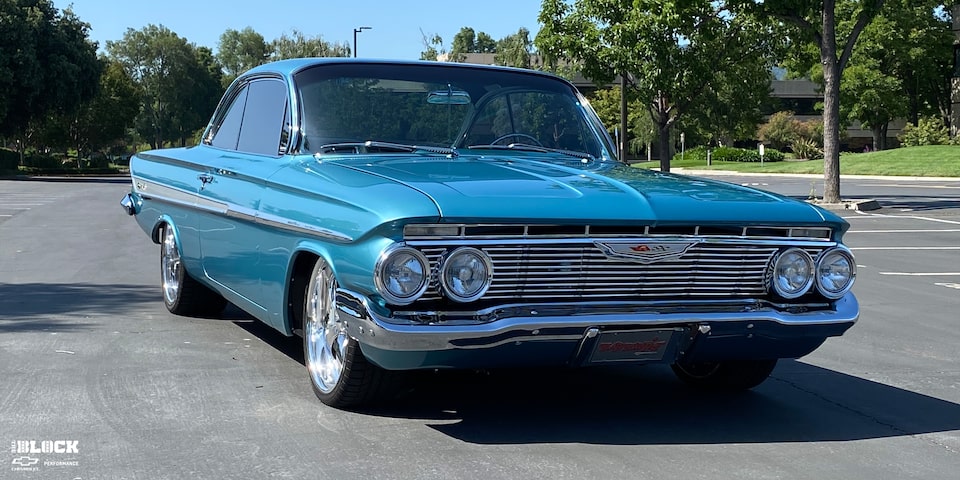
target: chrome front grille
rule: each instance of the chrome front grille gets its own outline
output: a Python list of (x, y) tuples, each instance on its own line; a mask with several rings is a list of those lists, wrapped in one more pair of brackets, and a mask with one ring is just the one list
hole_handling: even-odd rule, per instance
[[(733, 239), (703, 241), (694, 245), (680, 257), (644, 264), (626, 259), (609, 257), (590, 240), (575, 241), (499, 242), (495, 240), (449, 242), (434, 246), (422, 241), (410, 242), (428, 257), (433, 272), (437, 272), (444, 253), (460, 246), (472, 246), (486, 252), (493, 261), (494, 278), (484, 300), (511, 301), (523, 299), (532, 300), (569, 301), (611, 299), (649, 301), (683, 299), (731, 298), (761, 297), (767, 293), (766, 277), (770, 259), (782, 248), (800, 243), (814, 258), (833, 243), (826, 241), (797, 242), (793, 239), (784, 239), (780, 242)], [(421, 301), (440, 301), (443, 297), (437, 281), (438, 275), (434, 275), (431, 284)]]

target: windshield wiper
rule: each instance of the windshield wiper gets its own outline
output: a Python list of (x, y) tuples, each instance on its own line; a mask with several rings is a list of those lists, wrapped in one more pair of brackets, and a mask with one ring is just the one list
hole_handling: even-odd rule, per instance
[(415, 145), (378, 141), (369, 140), (362, 142), (345, 142), (333, 143), (321, 145), (318, 149), (318, 154), (324, 154), (345, 153), (350, 154), (373, 153), (408, 152), (410, 153), (417, 152), (425, 152), (456, 156), (458, 155), (456, 149), (448, 147)]
[(498, 145), (494, 144), (480, 145), (471, 145), (466, 148), (471, 149), (484, 149), (507, 150), (527, 151), (543, 153), (557, 153), (585, 160), (595, 161), (596, 157), (588, 153), (556, 148), (552, 148), (529, 144), (519, 143), (514, 143), (507, 145)]

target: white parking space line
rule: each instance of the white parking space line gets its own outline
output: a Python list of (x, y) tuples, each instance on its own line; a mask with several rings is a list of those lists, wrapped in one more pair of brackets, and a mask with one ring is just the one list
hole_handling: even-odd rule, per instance
[[(906, 188), (910, 188), (931, 189), (935, 188), (944, 189), (960, 189), (960, 186), (948, 185), (924, 185), (920, 186), (916, 185), (894, 184), (873, 184), (868, 187), (885, 187)], [(866, 185), (857, 185), (863, 187)]]
[(960, 221), (957, 221), (942, 219), (926, 217), (910, 215), (892, 215), (880, 214), (857, 211), (858, 215), (842, 217), (845, 220), (865, 219), (873, 217), (882, 217), (888, 219), (910, 219), (930, 221), (933, 222), (960, 225)]
[(938, 282), (933, 285), (956, 289), (960, 290), (960, 283), (943, 283)]
[(960, 276), (960, 272), (877, 272), (881, 275), (898, 276)]

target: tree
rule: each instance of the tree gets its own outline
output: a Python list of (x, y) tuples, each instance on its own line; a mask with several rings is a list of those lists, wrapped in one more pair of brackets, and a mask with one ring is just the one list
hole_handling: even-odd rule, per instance
[[(818, 50), (823, 76), (824, 96), (823, 107), (824, 129), (824, 189), (823, 200), (828, 203), (840, 203), (839, 143), (840, 139), (840, 81), (858, 38), (869, 22), (876, 16), (885, 0), (783, 0), (767, 0), (760, 2), (753, 0), (733, 0), (736, 10), (753, 13), (777, 21), (786, 35), (796, 44), (810, 43)], [(851, 18), (852, 22), (838, 24), (838, 19)], [(838, 34), (838, 26), (842, 27)]]
[(706, 0), (689, 0), (664, 2), (648, 0), (613, 2), (606, 0), (579, 0), (572, 4), (562, 0), (544, 0), (538, 19), (543, 26), (536, 38), (535, 45), (549, 69), (565, 61), (578, 63), (584, 76), (600, 84), (609, 83), (619, 76), (642, 98), (649, 99), (647, 108), (658, 128), (658, 147), (662, 171), (670, 171), (670, 130), (680, 117), (696, 106), (708, 90), (725, 80), (723, 72), (733, 69), (752, 69), (751, 76), (768, 74), (772, 62), (771, 57), (778, 40), (766, 26), (747, 15), (735, 15), (725, 7), (725, 3)]
[(14, 135), (17, 139), (22, 163), (29, 132), (45, 122), (53, 115), (66, 115), (75, 113), (82, 103), (95, 96), (101, 68), (96, 56), (97, 45), (88, 39), (89, 25), (79, 20), (70, 9), (58, 11), (49, 0), (0, 0), (0, 135)]
[(705, 89), (695, 108), (691, 109), (684, 123), (685, 127), (698, 132), (710, 145), (719, 145), (732, 146), (735, 140), (754, 137), (757, 127), (763, 120), (763, 108), (771, 103), (770, 88), (772, 76), (770, 71), (759, 71), (754, 65), (744, 64), (734, 64), (727, 69), (718, 73), (718, 80)]
[[(656, 138), (656, 127), (642, 101), (628, 90), (628, 125), (629, 131), (624, 133), (628, 138), (628, 151), (635, 155), (644, 149), (649, 149), (650, 145)], [(591, 95), (590, 104), (608, 130), (611, 136), (617, 137), (621, 134), (615, 126), (619, 124), (621, 101), (621, 92), (619, 86), (597, 90)]]
[(422, 42), (424, 49), (420, 55), (420, 60), (437, 61), (439, 56), (439, 55), (447, 53), (443, 45), (443, 39), (438, 34), (434, 34), (428, 37), (428, 36), (421, 28), (420, 32), (422, 37)]
[(273, 40), (270, 45), (271, 49), (270, 60), (277, 60), (308, 57), (349, 57), (351, 52), (350, 46), (343, 42), (328, 42), (319, 35), (312, 37), (307, 36), (301, 31), (294, 29), (289, 37), (285, 32), (278, 38)]
[(888, 126), (891, 121), (906, 115), (908, 108), (901, 82), (894, 77), (886, 74), (879, 67), (879, 62), (866, 60), (848, 67), (841, 81), (841, 107), (848, 117), (859, 120), (864, 128), (871, 129), (873, 150), (883, 150), (887, 148), (886, 142)]
[(494, 53), (496, 49), (496, 43), (489, 34), (482, 32), (476, 33), (473, 28), (467, 27), (462, 27), (460, 31), (454, 36), (448, 58), (450, 62), (464, 62), (467, 53)]
[(220, 95), (220, 66), (216, 63), (210, 50), (205, 47), (198, 48), (165, 27), (151, 24), (140, 30), (128, 29), (121, 41), (107, 41), (107, 50), (110, 57), (121, 64), (142, 92), (141, 112), (136, 121), (136, 129), (155, 148), (160, 148), (166, 142), (178, 142), (182, 145), (204, 124)]
[(497, 65), (501, 65), (522, 68), (531, 68), (531, 52), (533, 44), (529, 37), (529, 30), (522, 27), (516, 33), (505, 37), (496, 42), (494, 61)]
[[(872, 63), (863, 68), (873, 68), (898, 82), (901, 98), (906, 101), (902, 111), (897, 107), (899, 115), (905, 115), (910, 122), (916, 124), (921, 115), (939, 115), (945, 122), (949, 121), (950, 105), (949, 79), (952, 75), (954, 36), (951, 31), (951, 20), (943, 2), (932, 0), (887, 0), (877, 17), (864, 30), (851, 58), (850, 67), (855, 67), (863, 61)], [(843, 102), (856, 101), (860, 97), (847, 97), (841, 92)], [(892, 85), (887, 88), (888, 93)]]
[(224, 71), (223, 79), (225, 87), (245, 71), (265, 63), (270, 57), (271, 49), (262, 36), (250, 27), (246, 27), (240, 31), (228, 29), (220, 36), (216, 56)]
[(85, 152), (103, 151), (115, 145), (124, 139), (140, 111), (140, 93), (137, 86), (119, 63), (102, 58), (101, 62), (105, 65), (99, 81), (100, 86), (97, 95), (87, 102), (83, 104), (75, 116), (56, 117), (61, 121), (56, 122), (58, 131), (69, 132), (69, 140), (77, 152), (78, 168)]

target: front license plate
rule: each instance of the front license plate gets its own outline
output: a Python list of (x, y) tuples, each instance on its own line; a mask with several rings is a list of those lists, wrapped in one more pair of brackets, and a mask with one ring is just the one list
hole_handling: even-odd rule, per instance
[(590, 358), (590, 363), (628, 362), (657, 361), (662, 360), (667, 351), (672, 347), (676, 330), (670, 329), (661, 329), (659, 330), (622, 331), (606, 331), (600, 333)]

